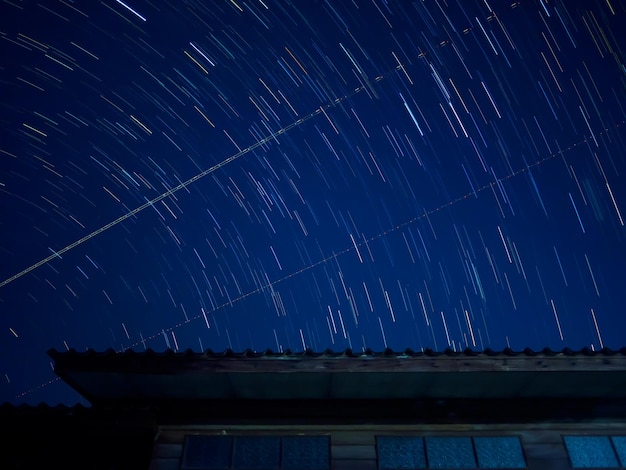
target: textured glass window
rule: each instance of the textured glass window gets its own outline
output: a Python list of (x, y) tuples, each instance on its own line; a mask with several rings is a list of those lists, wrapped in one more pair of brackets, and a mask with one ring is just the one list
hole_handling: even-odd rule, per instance
[(263, 470), (270, 470), (279, 469), (280, 463), (280, 437), (237, 436), (234, 440), (232, 469)]
[(428, 468), (475, 468), (476, 464), (471, 439), (470, 437), (426, 437), (426, 445), (428, 464)]
[(376, 440), (378, 463), (378, 470), (385, 470), (414, 469), (421, 469), (426, 468), (426, 462), (422, 437), (394, 436), (378, 436)]
[(474, 444), (478, 461), (478, 467), (483, 468), (525, 468), (526, 466), (519, 437), (507, 436), (501, 437), (474, 437)]
[(626, 467), (626, 436), (614, 436), (611, 437), (614, 446), (617, 452), (621, 465), (622, 466)]
[(181, 470), (221, 470), (230, 468), (231, 460), (232, 438), (227, 436), (218, 436), (190, 435), (185, 437)]
[(330, 469), (330, 444), (328, 436), (287, 436), (282, 439), (282, 470), (326, 470)]
[(614, 468), (618, 467), (617, 459), (610, 441), (607, 436), (564, 436), (564, 440), (573, 468)]

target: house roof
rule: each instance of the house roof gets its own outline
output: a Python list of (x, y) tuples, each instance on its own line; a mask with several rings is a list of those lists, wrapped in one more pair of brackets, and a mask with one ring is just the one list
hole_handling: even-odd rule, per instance
[(411, 350), (357, 353), (350, 350), (294, 353), (290, 351), (280, 353), (245, 351), (237, 354), (229, 350), (219, 353), (208, 351), (200, 353), (190, 351), (157, 353), (151, 350), (143, 352), (109, 350), (104, 352), (49, 351), (57, 374), (92, 403), (109, 403), (121, 400), (150, 403), (178, 400), (220, 400), (403, 399), (497, 399), (551, 397), (588, 398), (597, 397), (626, 399), (626, 348), (611, 350), (606, 348), (600, 351), (586, 349), (554, 351), (547, 349), (540, 351), (526, 350), (517, 352), (507, 349), (497, 352), (491, 350), (454, 352), (450, 350), (439, 353), (429, 350), (415, 352)]

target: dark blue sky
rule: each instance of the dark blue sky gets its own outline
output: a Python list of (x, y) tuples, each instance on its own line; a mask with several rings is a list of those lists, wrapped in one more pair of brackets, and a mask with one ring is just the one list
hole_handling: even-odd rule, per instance
[(431, 349), (618, 348), (625, 345), (626, 189), (626, 133), (625, 2), (355, 1), (136, 1), (4, 1), (0, 6), (0, 76), (2, 81), (0, 159), (0, 373), (0, 401), (72, 403), (78, 398), (54, 378), (46, 349), (247, 349)]

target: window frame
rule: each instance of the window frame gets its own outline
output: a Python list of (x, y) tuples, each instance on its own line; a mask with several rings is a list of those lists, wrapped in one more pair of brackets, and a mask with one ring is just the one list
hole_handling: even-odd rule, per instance
[[(377, 470), (386, 470), (398, 467), (381, 467), (380, 463), (379, 444), (378, 446), (379, 438), (405, 438), (420, 439), (423, 456), (424, 466), (420, 467), (399, 467), (408, 470), (421, 470), (439, 468), (453, 469), (462, 468), (472, 470), (478, 470), (490, 468), (505, 469), (528, 469), (528, 463), (521, 436), (517, 434), (481, 434), (477, 435), (463, 434), (417, 434), (413, 435), (401, 434), (375, 434), (376, 466)], [(433, 466), (429, 460), (428, 453), (428, 446), (427, 442), (428, 438), (469, 438), (474, 461), (474, 466), (468, 467), (443, 467)], [(521, 457), (523, 466), (511, 466), (507, 467), (501, 466), (482, 466), (481, 468), (475, 441), (475, 438), (483, 439), (496, 438), (515, 438), (519, 446), (520, 455), (516, 458)]]
[[(235, 456), (238, 439), (262, 439), (273, 438), (278, 439), (278, 447), (277, 466), (271, 467), (272, 469), (281, 470), (331, 470), (331, 437), (329, 433), (323, 434), (307, 434), (295, 433), (291, 434), (279, 433), (238, 433), (236, 434), (198, 433), (192, 434), (185, 434), (183, 440), (183, 444), (179, 468), (182, 470), (238, 470), (251, 467), (241, 467), (236, 465)], [(323, 466), (284, 467), (284, 439), (290, 439), (292, 438), (324, 438), (326, 446), (325, 450), (327, 459)], [(188, 445), (192, 440), (201, 441), (202, 438), (206, 438), (208, 443), (211, 439), (229, 441), (229, 449), (228, 462), (227, 466), (220, 466), (212, 465), (211, 462), (204, 462), (197, 464), (187, 459)]]

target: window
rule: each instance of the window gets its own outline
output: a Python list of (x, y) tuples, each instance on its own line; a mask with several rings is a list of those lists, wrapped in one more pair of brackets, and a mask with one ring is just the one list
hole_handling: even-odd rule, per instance
[(510, 436), (503, 436), (499, 437), (473, 437), (479, 468), (525, 468), (526, 466), (520, 441), (518, 437)]
[(240, 436), (234, 439), (233, 453), (232, 458), (232, 467), (238, 469), (278, 470), (280, 463), (280, 437), (274, 437)]
[(184, 446), (182, 464), (181, 468), (185, 470), (221, 470), (230, 468), (232, 449), (232, 438), (225, 436), (212, 436), (193, 435), (186, 436)]
[(497, 468), (502, 469), (527, 468), (519, 438), (515, 436), (481, 437), (466, 437), (438, 436), (426, 437), (394, 436), (378, 436), (376, 440), (378, 463), (378, 470), (445, 468), (450, 469), (473, 468)]
[(466, 468), (475, 468), (476, 465), (470, 437), (426, 437), (426, 446), (429, 468), (453, 468), (457, 469)]
[(235, 436), (187, 435), (185, 439), (181, 468), (183, 470), (235, 470), (239, 469), (256, 470), (330, 470), (330, 442), (328, 436)]
[(565, 445), (573, 468), (618, 468), (626, 466), (626, 436), (564, 436)]
[(408, 469), (421, 469), (426, 468), (426, 464), (423, 440), (421, 437), (405, 437), (379, 436), (376, 441), (378, 460), (378, 469), (383, 470)]
[(329, 438), (326, 436), (291, 436), (282, 438), (282, 470), (325, 470), (330, 468), (330, 457)]

